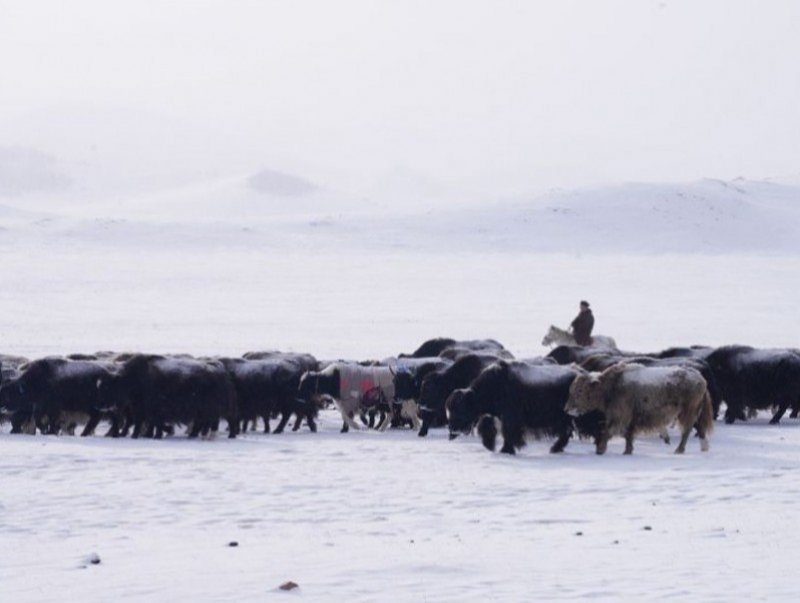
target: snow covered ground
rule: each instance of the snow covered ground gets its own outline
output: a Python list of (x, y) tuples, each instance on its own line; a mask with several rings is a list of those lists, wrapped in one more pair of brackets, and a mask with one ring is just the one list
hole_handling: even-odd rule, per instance
[[(622, 440), (613, 441), (606, 457), (596, 457), (588, 442), (572, 442), (563, 456), (548, 455), (546, 442), (533, 443), (515, 459), (488, 453), (474, 437), (448, 442), (440, 430), (423, 440), (408, 432), (339, 434), (336, 415), (326, 411), (318, 434), (248, 435), (233, 441), (145, 441), (15, 436), (0, 430), (0, 600), (251, 600), (287, 598), (360, 601), (619, 599), (796, 599), (794, 504), (800, 491), (794, 465), (800, 454), (800, 423), (788, 418), (777, 428), (760, 418), (745, 425), (717, 425), (708, 455), (693, 441), (683, 458), (654, 438), (640, 441), (632, 458), (621, 457)], [(798, 251), (793, 230), (800, 214), (794, 185), (759, 182), (640, 185), (562, 192), (480, 206), (375, 205), (278, 180), (297, 193), (263, 197), (242, 179), (209, 192), (203, 187), (103, 205), (64, 195), (7, 198), (0, 208), (4, 284), (0, 291), (0, 340), (3, 352), (35, 356), (106, 349), (228, 354), (270, 348), (311, 352), (321, 358), (377, 358), (412, 350), (429, 336), (496, 337), (520, 357), (546, 353), (539, 343), (549, 323), (567, 325), (582, 297), (592, 301), (599, 333), (612, 335), (625, 350), (653, 351), (675, 344), (749, 343), (760, 346), (797, 346)], [(226, 210), (213, 196), (234, 188), (241, 192)], [(276, 589), (287, 579), (301, 585), (292, 595)], [(254, 202), (281, 205), (282, 212), (252, 206)], [(94, 552), (102, 563), (87, 563)]]
[[(633, 457), (622, 457), (622, 440), (614, 440), (605, 457), (596, 457), (589, 442), (572, 442), (564, 455), (549, 455), (545, 443), (533, 443), (514, 459), (485, 451), (474, 437), (449, 442), (439, 429), (423, 440), (410, 432), (338, 434), (336, 416), (326, 411), (319, 434), (248, 435), (235, 441), (147, 441), (11, 436), (0, 437), (2, 563), (0, 585), (3, 600), (50, 601), (167, 600), (252, 601), (294, 599), (324, 601), (605, 600), (674, 599), (712, 601), (797, 599), (794, 552), (798, 536), (794, 506), (800, 493), (796, 464), (800, 451), (800, 424), (793, 420), (774, 428), (763, 417), (746, 425), (717, 426), (710, 453), (701, 454), (694, 439), (683, 457), (656, 439), (638, 441)], [(289, 579), (301, 586), (293, 595), (276, 588)], [(98, 566), (87, 561), (94, 552), (101, 558)]]

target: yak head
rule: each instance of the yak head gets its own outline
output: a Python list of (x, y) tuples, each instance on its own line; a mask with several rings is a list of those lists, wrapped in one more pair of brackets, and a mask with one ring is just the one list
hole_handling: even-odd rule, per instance
[(418, 393), (418, 385), (414, 376), (409, 370), (398, 366), (397, 370), (393, 372), (393, 379), (395, 391), (395, 399), (400, 400), (413, 399), (417, 397)]
[(132, 402), (132, 393), (126, 385), (125, 381), (119, 374), (109, 373), (98, 378), (96, 384), (100, 409), (104, 411), (118, 410), (125, 409), (131, 406)]
[(446, 407), (448, 418), (448, 427), (451, 440), (456, 438), (460, 434), (469, 434), (472, 430), (474, 424), (477, 418), (477, 415), (474, 392), (468, 388), (454, 390), (448, 398), (446, 403)]
[(575, 377), (570, 387), (569, 397), (565, 406), (565, 410), (569, 415), (576, 416), (582, 415), (595, 410), (604, 410), (604, 404), (603, 385), (600, 373), (584, 373)]
[(316, 372), (308, 371), (301, 376), (298, 387), (298, 398), (308, 402), (317, 401), (313, 399), (317, 397), (319, 376)]
[(25, 386), (18, 377), (4, 382), (0, 388), (0, 413), (13, 413), (21, 410), (27, 401), (26, 390)]
[(338, 397), (339, 393), (339, 373), (335, 366), (331, 366), (320, 372), (308, 371), (303, 374), (300, 379), (297, 390), (297, 398), (303, 402), (313, 404), (320, 408), (326, 407), (333, 398)]
[(439, 374), (434, 372), (428, 374), (423, 380), (420, 388), (419, 403), (420, 410), (423, 412), (436, 412), (436, 409), (441, 408), (445, 398), (444, 391), (445, 385), (443, 377)]

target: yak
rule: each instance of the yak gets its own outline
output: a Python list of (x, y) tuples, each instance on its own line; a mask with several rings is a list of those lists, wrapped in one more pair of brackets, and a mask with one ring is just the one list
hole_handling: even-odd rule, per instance
[(354, 418), (356, 414), (376, 408), (384, 413), (384, 417), (378, 427), (381, 432), (389, 426), (391, 415), (390, 405), (395, 396), (392, 370), (385, 366), (363, 366), (351, 363), (333, 363), (320, 372), (309, 371), (302, 376), (298, 389), (298, 397), (308, 403), (320, 405), (327, 399), (332, 399), (340, 412), (343, 420), (342, 433), (348, 432), (351, 427), (356, 430), (360, 428)]
[(715, 419), (718, 415), (722, 400), (722, 396), (716, 382), (715, 376), (708, 363), (698, 357), (680, 356), (657, 358), (646, 356), (624, 357), (599, 354), (590, 357), (580, 363), (581, 367), (590, 372), (601, 372), (619, 362), (640, 364), (645, 366), (658, 367), (670, 367), (679, 366), (692, 368), (701, 373), (707, 384)]
[(725, 423), (733, 423), (737, 419), (746, 420), (747, 412), (777, 407), (769, 423), (777, 425), (788, 408), (796, 409), (800, 401), (800, 354), (793, 350), (771, 349), (761, 350), (746, 346), (734, 345), (719, 347), (708, 355), (706, 360), (710, 366), (727, 407), (725, 415)]
[(443, 418), (446, 425), (446, 400), (454, 390), (466, 387), (486, 368), (498, 360), (497, 356), (482, 354), (470, 354), (460, 358), (450, 366), (428, 373), (421, 382), (420, 393), (418, 401), (420, 415), (422, 422), (418, 435), (422, 437), (426, 436), (431, 426), (434, 422)]
[[(579, 372), (573, 368), (554, 365), (535, 365), (519, 362), (498, 361), (487, 368), (466, 388), (455, 390), (447, 400), (448, 422), (451, 440), (461, 433), (469, 433), (477, 421), (479, 434), (485, 447), (490, 450), (495, 450), (497, 431), (496, 419), (500, 423), (503, 439), (502, 453), (513, 454), (525, 445), (525, 432), (537, 438), (552, 437), (557, 438), (549, 450), (553, 453), (563, 452), (576, 427), (574, 419), (565, 412), (570, 386)], [(599, 413), (581, 419), (578, 429), (581, 435), (597, 437), (599, 433)]]
[(507, 352), (502, 344), (493, 339), (465, 340), (460, 341), (449, 338), (436, 338), (424, 342), (417, 350), (410, 354), (400, 354), (399, 358), (421, 358), (438, 356), (447, 350), (457, 348), (461, 354), (463, 351), (482, 352), (496, 352), (503, 351)]
[(686, 367), (648, 367), (637, 364), (617, 363), (601, 373), (588, 373), (577, 376), (571, 385), (566, 410), (571, 414), (578, 416), (588, 412), (601, 411), (605, 419), (600, 437), (596, 441), (596, 454), (605, 454), (610, 437), (621, 434), (626, 438), (625, 454), (632, 454), (634, 437), (639, 433), (653, 431), (663, 433), (676, 419), (681, 429), (681, 439), (675, 453), (683, 453), (693, 426), (697, 429), (702, 451), (708, 451), (708, 436), (713, 428), (713, 411), (705, 380), (697, 370)]
[(264, 420), (264, 433), (271, 433), (270, 419), (273, 415), (280, 414), (281, 418), (273, 433), (281, 434), (293, 413), (296, 417), (293, 430), (298, 431), (304, 417), (312, 433), (317, 429), (315, 419), (318, 412), (316, 405), (307, 403), (297, 397), (296, 393), (306, 364), (295, 361), (293, 357), (285, 358), (279, 355), (260, 359), (228, 358), (219, 359), (231, 377), (236, 393), (238, 411), (242, 431), (247, 431), (248, 424), (252, 422), (254, 429), (259, 416)]
[[(411, 401), (418, 406), (422, 382), (426, 375), (434, 371), (443, 369), (452, 364), (452, 362), (438, 357), (430, 358), (408, 358), (397, 361), (392, 368), (395, 392), (395, 401), (401, 404)], [(419, 429), (420, 425), (414, 425), (415, 429)]]
[(190, 425), (188, 436), (192, 438), (218, 431), (220, 418), (225, 418), (228, 424), (229, 437), (234, 438), (238, 432), (238, 415), (235, 390), (232, 380), (222, 363), (218, 361), (141, 354), (135, 355), (125, 362), (117, 373), (99, 380), (97, 386), (104, 404), (113, 406), (126, 417), (127, 424), (121, 435), (126, 435), (129, 426), (133, 426), (132, 438), (137, 438), (143, 434), (148, 437), (162, 438), (165, 433), (170, 433), (176, 424)]
[(92, 434), (107, 408), (103, 404), (98, 393), (97, 381), (110, 376), (109, 369), (95, 362), (71, 360), (59, 357), (48, 357), (31, 362), (17, 377), (4, 381), (0, 389), (0, 409), (12, 414), (12, 433), (21, 433), (23, 425), (31, 421), (43, 432), (56, 435), (63, 429), (69, 433), (74, 429), (76, 421), (82, 419), (88, 420), (81, 434), (85, 436)]

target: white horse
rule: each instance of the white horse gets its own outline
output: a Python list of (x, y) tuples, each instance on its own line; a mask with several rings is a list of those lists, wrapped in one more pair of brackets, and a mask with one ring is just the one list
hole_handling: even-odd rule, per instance
[[(551, 324), (548, 331), (542, 341), (542, 346), (577, 345), (575, 338), (569, 331), (561, 329)], [(592, 346), (614, 349), (618, 349), (614, 339), (607, 336), (598, 335), (592, 337)]]

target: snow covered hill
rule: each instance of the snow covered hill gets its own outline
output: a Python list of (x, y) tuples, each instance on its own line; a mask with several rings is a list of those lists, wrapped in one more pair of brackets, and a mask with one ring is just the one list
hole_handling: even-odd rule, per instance
[[(126, 246), (227, 247), (281, 250), (325, 251), (348, 248), (364, 252), (387, 251), (472, 251), (595, 254), (653, 253), (727, 254), (748, 253), (794, 255), (800, 253), (800, 185), (739, 179), (732, 181), (708, 180), (679, 184), (632, 183), (591, 189), (559, 190), (528, 198), (475, 202), (428, 200), (417, 191), (405, 199), (392, 192), (368, 198), (326, 189), (299, 177), (267, 169), (256, 174), (100, 202), (71, 195), (7, 197), (0, 215), (0, 226), (6, 229), (0, 241), (9, 242), (33, 238), (70, 243)], [(27, 222), (20, 219), (21, 211), (38, 210)]]

